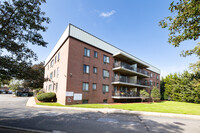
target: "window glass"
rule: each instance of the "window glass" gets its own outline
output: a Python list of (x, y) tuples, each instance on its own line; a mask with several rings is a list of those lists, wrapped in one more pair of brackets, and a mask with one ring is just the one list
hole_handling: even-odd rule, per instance
[(102, 92), (103, 90), (103, 93), (109, 92), (109, 86), (107, 85), (103, 85)]
[(104, 78), (109, 77), (109, 71), (107, 70), (103, 70), (103, 76)]
[(88, 83), (84, 82), (83, 83), (83, 89), (82, 87), (83, 91), (88, 91), (88, 87), (89, 87)]
[(56, 68), (54, 71), (54, 78), (56, 75)]
[(95, 83), (93, 83), (93, 90), (96, 90), (97, 86), (97, 84)]
[(94, 51), (94, 57), (97, 58), (98, 56), (98, 52)]
[(89, 73), (89, 65), (84, 65), (83, 68), (84, 73)]
[(54, 58), (51, 62), (50, 66), (53, 67), (54, 63)]
[(152, 87), (152, 80), (150, 80), (150, 84)]
[(57, 93), (58, 87), (58, 83), (56, 83), (55, 93), (56, 91)]
[(60, 51), (58, 54), (58, 62), (60, 59)]
[(104, 54), (103, 61), (105, 63), (109, 63), (109, 57), (105, 55)]
[(90, 54), (90, 49), (86, 48), (84, 48), (84, 56), (88, 56), (89, 58)]
[(53, 72), (51, 72), (50, 75), (50, 79), (54, 78), (53, 77)]
[(97, 73), (97, 67), (93, 67), (93, 73)]
[(59, 66), (57, 69), (57, 79), (59, 75)]

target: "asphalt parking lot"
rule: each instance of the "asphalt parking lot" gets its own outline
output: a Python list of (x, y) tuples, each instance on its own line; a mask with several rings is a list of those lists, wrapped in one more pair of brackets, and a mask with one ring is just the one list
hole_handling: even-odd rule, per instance
[[(23, 128), (37, 130), (46, 131), (51, 132), (56, 130), (65, 132), (70, 133), (105, 133), (103, 132), (110, 133), (124, 133), (143, 132), (141, 133), (150, 132), (159, 132), (166, 133), (170, 132), (179, 133), (200, 133), (200, 120), (191, 120), (159, 117), (141, 116), (135, 115), (113, 114), (108, 114), (98, 113), (83, 111), (65, 110), (61, 109), (34, 108), (26, 107), (26, 103), (28, 99), (27, 97), (15, 97), (10, 94), (0, 94), (0, 125), (6, 126)], [(0, 132), (5, 132), (5, 129), (0, 128)], [(14, 130), (10, 130), (11, 133)]]

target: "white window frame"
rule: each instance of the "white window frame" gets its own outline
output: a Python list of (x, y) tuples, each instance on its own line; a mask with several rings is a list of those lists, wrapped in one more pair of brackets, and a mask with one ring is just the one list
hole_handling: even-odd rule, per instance
[(89, 83), (87, 82), (83, 82), (82, 90), (84, 91), (88, 91), (89, 89)]
[(90, 49), (86, 48), (84, 48), (84, 56), (90, 57)]
[(109, 71), (104, 69), (103, 70), (103, 77), (105, 78), (109, 78)]
[(85, 65), (84, 63), (83, 68), (83, 72), (89, 74), (90, 70), (90, 66), (89, 65)]
[(92, 88), (94, 90), (98, 89), (97, 88), (97, 84), (95, 83), (93, 83)]

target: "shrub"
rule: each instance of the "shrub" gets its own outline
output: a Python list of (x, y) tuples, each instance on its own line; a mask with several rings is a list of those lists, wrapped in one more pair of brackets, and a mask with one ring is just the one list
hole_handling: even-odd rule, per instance
[(141, 90), (140, 93), (141, 98), (142, 96), (142, 102), (147, 98), (149, 97), (149, 93), (145, 90)]
[(56, 102), (56, 94), (52, 92), (48, 93), (43, 93), (38, 95), (37, 98), (39, 101), (46, 102)]
[(160, 93), (157, 87), (153, 87), (151, 94), (151, 96), (154, 102), (155, 101), (160, 100)]
[(45, 93), (44, 91), (40, 91), (36, 94), (39, 95)]

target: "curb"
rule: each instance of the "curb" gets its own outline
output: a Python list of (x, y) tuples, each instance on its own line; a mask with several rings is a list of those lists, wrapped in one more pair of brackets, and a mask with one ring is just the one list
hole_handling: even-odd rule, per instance
[(51, 132), (38, 130), (29, 129), (16, 127), (8, 126), (7, 126), (0, 125), (0, 128), (13, 130), (22, 131), (30, 133), (53, 133)]
[(26, 106), (30, 107), (45, 108), (63, 109), (75, 110), (79, 111), (94, 112), (100, 112), (106, 114), (128, 114), (135, 115), (148, 116), (163, 117), (174, 118), (187, 119), (200, 120), (200, 115), (191, 115), (179, 114), (167, 113), (151, 112), (137, 111), (133, 111), (117, 109), (111, 109), (105, 108), (101, 109), (87, 108), (70, 107), (63, 107), (53, 106), (49, 106), (37, 105), (34, 99), (34, 97), (33, 97), (29, 98), (29, 99), (26, 105)]

